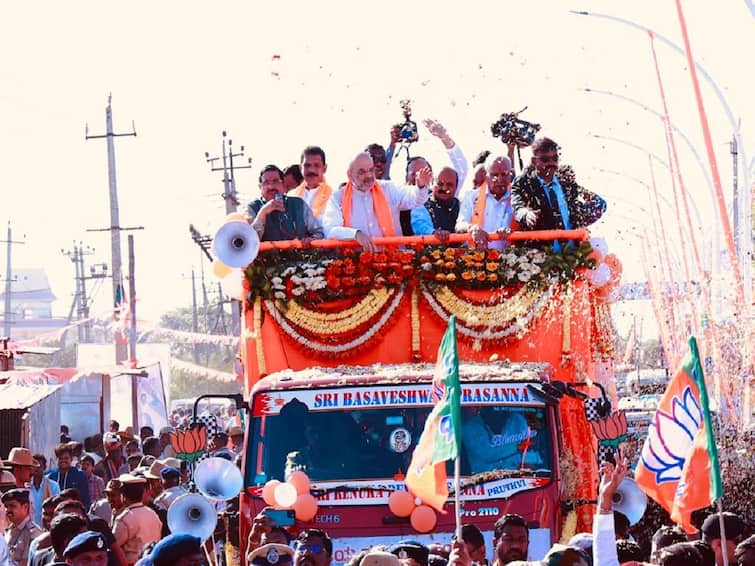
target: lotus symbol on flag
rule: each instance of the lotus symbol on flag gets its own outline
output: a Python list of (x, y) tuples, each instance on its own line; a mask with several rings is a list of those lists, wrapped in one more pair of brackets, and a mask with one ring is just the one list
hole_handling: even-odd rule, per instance
[(655, 479), (658, 484), (679, 480), (681, 475), (685, 460), (693, 443), (694, 438), (701, 425), (703, 417), (702, 410), (690, 387), (686, 387), (681, 396), (673, 396), (671, 403), (671, 413), (659, 409), (648, 429), (648, 437), (642, 449), (641, 460), (646, 468), (655, 473)]

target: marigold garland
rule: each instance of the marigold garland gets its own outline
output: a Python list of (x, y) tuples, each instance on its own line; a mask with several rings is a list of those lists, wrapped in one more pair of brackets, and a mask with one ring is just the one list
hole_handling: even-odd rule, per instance
[(282, 316), (291, 323), (303, 329), (316, 334), (341, 334), (350, 332), (376, 315), (383, 309), (391, 297), (395, 294), (396, 290), (383, 288), (372, 290), (355, 305), (342, 311), (327, 313), (309, 309), (293, 301), (283, 305), (280, 301), (276, 301), (275, 307)]
[(254, 302), (253, 307), (254, 335), (256, 350), (257, 364), (260, 375), (266, 374), (266, 364), (262, 336), (262, 315), (261, 298), (257, 297)]

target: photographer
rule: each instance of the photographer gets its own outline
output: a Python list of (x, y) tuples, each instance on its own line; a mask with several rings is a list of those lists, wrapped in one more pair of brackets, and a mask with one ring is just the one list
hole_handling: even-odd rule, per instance
[(249, 203), (248, 212), (251, 219), (251, 224), (259, 236), (261, 241), (275, 241), (299, 239), (307, 246), (313, 239), (323, 239), (322, 225), (314, 216), (308, 205), (301, 198), (284, 195), (283, 173), (276, 165), (267, 165), (262, 170), (259, 177), (259, 184), (262, 197)]

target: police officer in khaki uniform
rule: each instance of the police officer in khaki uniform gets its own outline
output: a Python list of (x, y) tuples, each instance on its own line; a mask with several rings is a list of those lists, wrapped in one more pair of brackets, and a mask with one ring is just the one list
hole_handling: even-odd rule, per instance
[(138, 477), (131, 474), (123, 474), (118, 478), (121, 483), (121, 495), (125, 506), (115, 519), (113, 525), (113, 531), (117, 544), (122, 548), (129, 566), (131, 566), (137, 562), (144, 547), (153, 542), (161, 539), (162, 523), (156, 513), (142, 503), (144, 491), (147, 487), (147, 480), (143, 477)]
[(30, 515), (29, 489), (11, 489), (4, 494), (1, 499), (6, 511), (7, 518), (10, 524), (5, 533), (5, 540), (8, 546), (9, 558), (9, 566), (26, 566), (28, 559), (30, 542), (44, 531), (33, 521)]

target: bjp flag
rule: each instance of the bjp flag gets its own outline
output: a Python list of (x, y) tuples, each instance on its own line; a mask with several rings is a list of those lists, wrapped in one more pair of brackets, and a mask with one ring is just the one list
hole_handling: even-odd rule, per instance
[(642, 489), (668, 511), (672, 519), (688, 533), (694, 533), (698, 530), (691, 524), (691, 515), (694, 510), (707, 507), (722, 496), (722, 488), (718, 458), (711, 422), (708, 397), (696, 342), (693, 336), (689, 340), (690, 350), (680, 368), (670, 382), (650, 425), (635, 474), (635, 480)]
[(440, 345), (431, 390), (432, 399), (435, 404), (426, 421), (424, 429), (412, 457), (405, 479), (408, 489), (426, 504), (441, 512), (449, 494), (445, 464), (446, 460), (458, 458), (461, 445), (461, 415), (460, 402), (461, 394), (458, 367), (459, 363), (456, 344), (455, 316), (451, 316)]

